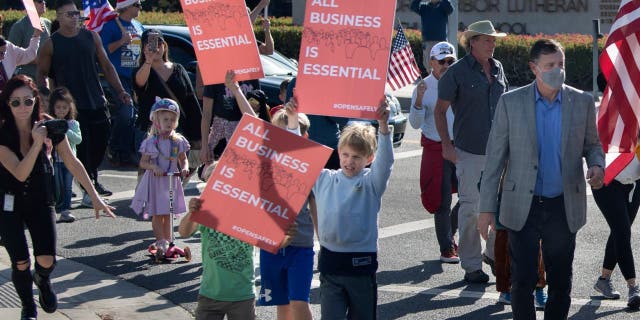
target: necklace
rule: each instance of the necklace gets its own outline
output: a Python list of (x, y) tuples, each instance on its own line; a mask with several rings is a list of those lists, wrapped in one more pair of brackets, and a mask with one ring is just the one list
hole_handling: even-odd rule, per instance
[[(171, 168), (172, 163), (177, 159), (178, 151), (178, 147), (176, 139), (174, 136), (170, 135), (165, 138), (164, 137), (160, 137), (156, 134), (154, 137), (154, 143), (158, 151), (159, 157), (165, 160), (168, 160), (169, 162), (166, 172), (168, 172)], [(170, 146), (169, 155), (166, 155), (161, 149), (158, 142), (162, 139), (170, 139)]]

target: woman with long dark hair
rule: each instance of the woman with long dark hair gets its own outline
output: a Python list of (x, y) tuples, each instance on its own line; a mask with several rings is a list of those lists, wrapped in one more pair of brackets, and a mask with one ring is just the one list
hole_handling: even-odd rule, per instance
[[(53, 168), (50, 158), (51, 148), (54, 148), (69, 170), (90, 195), (98, 219), (101, 210), (112, 218), (116, 216), (111, 212), (114, 208), (107, 205), (100, 199), (83, 166), (73, 154), (71, 150), (65, 134), (66, 126), (57, 130), (46, 128), (54, 122), (45, 123), (41, 110), (38, 92), (33, 81), (28, 76), (18, 75), (9, 80), (0, 96), (0, 117), (3, 121), (0, 125), (0, 203), (0, 234), (12, 263), (12, 281), (22, 304), (22, 319), (36, 319), (37, 309), (33, 298), (32, 287), (34, 282), (39, 290), (39, 304), (45, 312), (52, 313), (57, 309), (57, 298), (50, 281), (50, 275), (56, 265), (56, 240), (53, 180)], [(29, 251), (24, 226), (30, 231), (35, 260), (35, 273), (31, 273)]]

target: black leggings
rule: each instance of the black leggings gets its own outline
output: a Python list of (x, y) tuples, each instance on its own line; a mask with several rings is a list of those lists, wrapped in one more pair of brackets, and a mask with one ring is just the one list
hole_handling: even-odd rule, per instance
[(79, 121), (82, 137), (82, 142), (77, 147), (77, 156), (84, 166), (91, 180), (97, 181), (98, 173), (98, 168), (103, 160), (110, 136), (110, 128), (109, 115), (105, 109), (99, 110), (80, 110), (78, 113), (78, 123)]
[(6, 249), (14, 266), (17, 261), (24, 261), (29, 260), (29, 256), (28, 245), (24, 228), (26, 226), (30, 233), (34, 252), (34, 256), (49, 255), (56, 257), (56, 243), (55, 210), (52, 206), (48, 207), (41, 204), (36, 206), (30, 207), (30, 206), (19, 208), (13, 212), (8, 212), (0, 211), (0, 236), (3, 240)]
[[(623, 184), (615, 180), (608, 185), (598, 190), (592, 190), (595, 201), (606, 220), (610, 228), (610, 232), (606, 246), (603, 264), (603, 268), (609, 270), (613, 270), (618, 263), (621, 271), (626, 280), (636, 277), (633, 254), (630, 242), (631, 234), (631, 226), (635, 218), (639, 208), (640, 202), (640, 184), (637, 182), (633, 184)], [(632, 200), (628, 199), (633, 188)]]

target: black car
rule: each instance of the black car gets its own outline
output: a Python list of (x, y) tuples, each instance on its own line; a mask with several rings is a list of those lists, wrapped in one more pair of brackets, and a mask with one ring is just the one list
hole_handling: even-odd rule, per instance
[[(278, 98), (282, 81), (297, 76), (297, 61), (286, 57), (275, 50), (272, 55), (267, 55), (261, 54), (260, 57), (265, 77), (260, 79), (260, 89), (264, 91), (267, 97), (267, 102), (271, 107), (282, 103)], [(197, 61), (195, 53), (187, 26), (171, 25), (145, 25), (144, 29), (158, 29), (163, 33), (163, 37), (167, 43), (169, 47), (170, 60), (184, 66), (195, 88)], [(394, 134), (393, 141), (394, 147), (400, 146), (404, 135), (407, 119), (402, 113), (399, 101), (389, 93), (385, 93), (391, 100), (391, 112), (389, 123), (394, 128)], [(354, 120), (352, 121), (367, 122), (377, 127), (377, 122), (374, 120)]]

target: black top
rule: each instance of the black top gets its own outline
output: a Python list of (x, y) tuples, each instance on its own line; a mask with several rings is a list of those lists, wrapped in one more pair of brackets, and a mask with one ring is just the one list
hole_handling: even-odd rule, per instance
[[(201, 106), (197, 99), (196, 95), (187, 72), (183, 66), (178, 63), (174, 63), (174, 67), (172, 73), (166, 82), (167, 87), (172, 91), (175, 98), (167, 90), (158, 74), (152, 68), (145, 86), (140, 87), (136, 84), (134, 79), (133, 86), (137, 99), (138, 109), (138, 117), (136, 121), (136, 126), (141, 130), (145, 132), (149, 130), (151, 123), (149, 116), (156, 97), (173, 99), (177, 99), (180, 107), (181, 112), (179, 124), (177, 131), (182, 133), (190, 142), (200, 140), (200, 124), (202, 116)], [(134, 78), (140, 68), (136, 68), (133, 72)]]
[[(228, 90), (224, 84), (205, 85), (203, 96), (213, 99), (213, 115), (230, 121), (238, 121), (242, 118), (242, 113), (233, 94)], [(245, 96), (250, 92), (257, 89), (260, 89), (260, 85), (258, 80), (239, 81), (240, 88)]]
[(99, 80), (99, 72), (96, 57), (96, 46), (91, 31), (82, 28), (76, 36), (69, 38), (64, 36), (57, 32), (51, 35), (53, 47), (53, 53), (51, 61), (50, 76), (55, 82), (56, 86), (63, 86), (67, 87), (74, 98), (78, 110), (97, 110), (106, 108), (106, 102), (103, 90)]
[[(11, 194), (15, 196), (14, 207), (14, 211), (19, 210), (27, 204), (30, 206), (34, 204), (42, 204), (46, 206), (50, 206), (54, 205), (53, 175), (54, 171), (51, 161), (46, 157), (46, 148), (44, 145), (34, 165), (33, 169), (25, 182), (21, 182), (14, 177), (4, 166), (0, 165), (0, 202), (4, 202), (4, 194)], [(15, 139), (14, 134), (10, 134), (4, 127), (0, 131), (0, 145), (7, 147), (16, 154), (19, 160), (23, 160), (23, 156), (19, 150), (15, 150), (15, 144), (10, 143), (8, 139)], [(0, 210), (4, 208), (0, 205)]]

